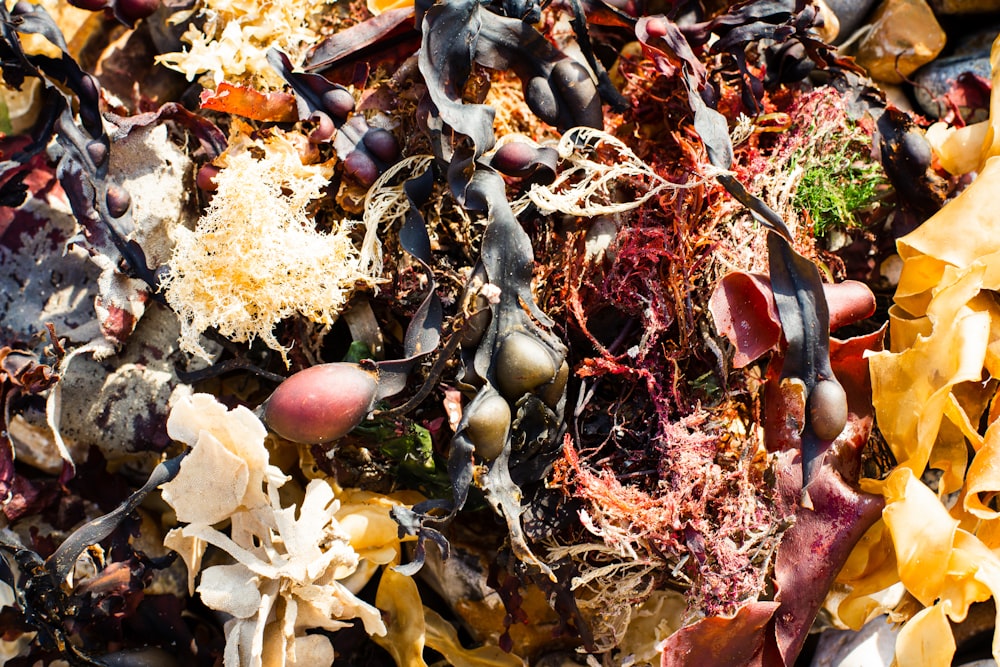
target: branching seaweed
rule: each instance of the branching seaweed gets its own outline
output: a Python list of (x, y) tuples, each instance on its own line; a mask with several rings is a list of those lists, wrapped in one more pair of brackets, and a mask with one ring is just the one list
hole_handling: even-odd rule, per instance
[[(557, 145), (558, 157), (566, 163), (559, 171), (554, 181), (546, 184), (533, 184), (525, 195), (513, 204), (513, 209), (518, 216), (532, 203), (541, 214), (548, 215), (556, 212), (583, 217), (593, 217), (630, 211), (641, 206), (665, 190), (695, 187), (708, 179), (694, 179), (682, 184), (674, 183), (659, 175), (633, 153), (623, 142), (608, 134), (590, 127), (577, 127), (565, 133)], [(624, 198), (614, 191), (618, 187), (630, 187), (637, 189), (634, 196)], [(598, 155), (604, 156), (605, 160), (599, 160)]]
[(15, 591), (17, 605), (23, 610), (26, 621), (41, 633), (40, 641), (49, 644), (74, 666), (102, 666), (106, 663), (84, 651), (70, 640), (68, 624), (74, 616), (81, 613), (81, 602), (65, 591), (67, 580), (81, 554), (89, 547), (105, 539), (136, 509), (148, 494), (177, 475), (185, 453), (156, 465), (145, 484), (114, 510), (86, 523), (66, 538), (57, 550), (46, 559), (42, 559), (36, 552), (23, 546), (13, 533), (6, 531), (0, 532), (0, 562), (6, 566), (6, 572), (0, 572), (0, 578)]
[[(451, 444), (448, 467), (453, 487), (452, 501), (433, 500), (394, 513), (403, 531), (420, 537), (413, 561), (401, 569), (411, 573), (422, 566), (424, 538), (445, 545), (440, 529), (462, 508), (476, 479), (496, 512), (506, 519), (511, 547), (516, 557), (556, 581), (556, 574), (530, 550), (521, 525), (521, 484), (539, 477), (557, 454), (567, 372), (565, 346), (546, 329), (553, 324), (536, 303), (531, 292), (533, 256), (530, 240), (515, 218), (498, 172), (476, 160), (494, 145), (491, 107), (463, 102), (461, 92), (475, 62), (493, 68), (513, 68), (522, 80), (528, 105), (540, 117), (564, 130), (574, 125), (601, 126), (600, 99), (586, 69), (551, 46), (529, 23), (495, 14), (478, 3), (464, 0), (436, 4), (425, 11), (422, 22), (424, 39), (418, 62), (435, 108), (426, 122), (437, 157), (448, 164), (448, 182), (454, 197), (471, 212), (487, 217), (480, 264), (474, 269), (467, 298), (483, 300), (474, 311), (488, 304), (480, 289), (487, 284), (498, 295), (475, 333), (463, 341), (464, 381), (475, 397), (466, 407)], [(477, 464), (487, 468), (478, 478), (473, 474)]]
[[(829, 359), (829, 314), (819, 272), (814, 264), (797, 253), (791, 246), (792, 237), (782, 218), (757, 197), (753, 195), (731, 174), (723, 173), (717, 178), (730, 194), (748, 208), (756, 219), (767, 228), (771, 279), (778, 311), (788, 348), (782, 369), (782, 381), (802, 386), (801, 397), (805, 418), (802, 431), (803, 503), (809, 505), (808, 485), (815, 479), (822, 455), (843, 429), (847, 416), (846, 395), (833, 373)], [(663, 16), (640, 20), (640, 38), (654, 35), (663, 39), (672, 56), (647, 43), (647, 47), (658, 52), (659, 57), (680, 59), (696, 130), (704, 142), (711, 164), (724, 172), (732, 167), (733, 149), (725, 117), (707, 105), (701, 94), (705, 81), (691, 65), (692, 53), (679, 29)]]
[(5, 503), (9, 498), (14, 477), (14, 446), (9, 429), (15, 403), (21, 397), (44, 392), (53, 386), (60, 378), (48, 365), (42, 364), (36, 356), (24, 350), (18, 350), (6, 346), (0, 349), (0, 429), (2, 433), (0, 445), (0, 504)]
[[(133, 130), (166, 121), (187, 129), (195, 161), (224, 156), (197, 172), (204, 221), (222, 209), (221, 226), (260, 212), (258, 230), (274, 229), (271, 203), (295, 201), (297, 227), (319, 235), (341, 222), (343, 247), (366, 277), (345, 280), (341, 305), (323, 309), (305, 297), (334, 283), (333, 254), (313, 243), (276, 237), (254, 247), (252, 229), (221, 253), (219, 235), (202, 244), (206, 255), (222, 261), (189, 270), (210, 277), (209, 294), (236, 301), (231, 260), (258, 248), (283, 262), (277, 276), (249, 259), (246, 284), (280, 282), (319, 256), (328, 262), (296, 284), (282, 282), (282, 299), (295, 306), (248, 335), (284, 348), (299, 372), (283, 379), (273, 358), (226, 340), (231, 358), (202, 373), (168, 373), (171, 382), (205, 382), (209, 374), (240, 369), (281, 384), (265, 401), (258, 383), (207, 389), (258, 409), (260, 448), (293, 483), (269, 499), (278, 520), (310, 521), (300, 482), (322, 491), (325, 511), (358, 514), (395, 548), (336, 585), (359, 588), (385, 565), (368, 618), (397, 662), (417, 662), (451, 620), (423, 610), (414, 574), (423, 567), (429, 542), (466, 556), (470, 511), (492, 512), (501, 531), (464, 583), (503, 604), (488, 637), (443, 584), (439, 592), (499, 665), (535, 659), (512, 626), (535, 619), (529, 599), (548, 604), (564, 641), (611, 665), (616, 660), (792, 663), (847, 553), (882, 511), (881, 499), (860, 491), (858, 461), (872, 424), (866, 352), (881, 346), (881, 333), (841, 342), (830, 336), (844, 309), (814, 263), (810, 240), (789, 214), (795, 182), (777, 190), (753, 175), (760, 163), (787, 164), (793, 151), (764, 131), (794, 127), (803, 95), (830, 95), (847, 115), (872, 109), (880, 158), (901, 199), (912, 190), (913, 208), (930, 210), (936, 202), (930, 153), (904, 114), (888, 112), (815, 32), (818, 11), (803, 0), (757, 0), (711, 9), (709, 16), (682, 21), (645, 15), (635, 2), (507, 0), (421, 0), (368, 18), (361, 3), (315, 16), (329, 36), (308, 55), (269, 36), (255, 42), (251, 53), (269, 92), (217, 79), (194, 113), (177, 103), (121, 118), (44, 10), (22, 2), (0, 8), (0, 55), (6, 83), (37, 79), (42, 108), (31, 131), (3, 145), (0, 204), (33, 205), (39, 173), (55, 173), (83, 233), (73, 239), (137, 306), (113, 312), (125, 324), (104, 336), (124, 343), (148, 298), (159, 298), (183, 263), (156, 266), (137, 189), (136, 208), (108, 160)], [(33, 653), (59, 654), (73, 665), (115, 664), (96, 626), (140, 622), (134, 606), (111, 621), (95, 588), (125, 590), (133, 603), (151, 591), (144, 576), (165, 562), (132, 549), (124, 528), (147, 493), (177, 473), (179, 458), (162, 463), (127, 501), (57, 542), (43, 535), (29, 542), (0, 530), (0, 594), (12, 588), (22, 631), (36, 630)], [(299, 639), (334, 650), (315, 630), (336, 631), (342, 614), (313, 619), (267, 593), (244, 624), (240, 599), (203, 572), (198, 593), (208, 607), (233, 614), (223, 644), (189, 638), (199, 659), (237, 663), (281, 633), (291, 660)], [(13, 342), (0, 350), (0, 426), (29, 424), (27, 405), (52, 388), (47, 413), (60, 455), (70, 461), (59, 431), (59, 371)], [(11, 522), (56, 499), (74, 469), (41, 483), (13, 466), (13, 445), (5, 434), (0, 451), (0, 494)], [(262, 143), (281, 135), (293, 167), (315, 167), (314, 178), (243, 189), (241, 177), (264, 181), (249, 164), (269, 161)], [(373, 514), (326, 502), (373, 482), (408, 498)], [(99, 541), (115, 568), (73, 584), (66, 577)], [(59, 532), (96, 513), (75, 495), (60, 506)], [(190, 595), (202, 564), (168, 536), (162, 543), (184, 556)], [(240, 525), (209, 522), (219, 542), (239, 544)], [(707, 300), (721, 269), (745, 262), (764, 274), (730, 274)], [(423, 574), (431, 587), (458, 568), (454, 559)], [(398, 263), (383, 257), (382, 233), (398, 234)], [(147, 110), (155, 87), (139, 81), (135, 106)], [(233, 116), (231, 142), (206, 118)], [(159, 229), (181, 248), (186, 232), (165, 221)], [(50, 328), (58, 359), (90, 352), (90, 344), (66, 354)], [(814, 92), (777, 87), (810, 76)], [(126, 0), (104, 0), (121, 22)], [(49, 42), (43, 52), (20, 41), (28, 35)], [(189, 611), (181, 590), (161, 597)], [(197, 21), (213, 18), (196, 10), (174, 18)], [(517, 118), (497, 120), (508, 100)], [(375, 291), (346, 305), (348, 291)], [(195, 48), (183, 71), (199, 69)], [(253, 644), (237, 632), (253, 624)], [(356, 593), (368, 605), (372, 588)]]
[[(130, 209), (130, 196), (121, 186), (108, 178), (110, 139), (104, 129), (100, 111), (100, 90), (95, 78), (83, 71), (70, 55), (61, 32), (44, 9), (20, 2), (12, 12), (0, 7), (0, 16), (4, 37), (4, 77), (16, 86), (26, 76), (41, 78), (48, 89), (57, 90), (56, 83), (66, 86), (78, 100), (80, 124), (74, 118), (70, 96), (49, 94), (60, 113), (51, 125), (45, 124), (51, 131), (50, 137), (39, 137), (39, 144), (54, 135), (59, 144), (56, 173), (70, 201), (74, 214), (87, 231), (89, 243), (103, 253), (105, 245), (113, 247), (126, 262), (134, 276), (142, 280), (155, 292), (160, 280), (149, 266), (139, 245), (126, 239), (133, 227)], [(60, 58), (25, 54), (20, 45), (19, 33), (39, 34), (61, 50)]]

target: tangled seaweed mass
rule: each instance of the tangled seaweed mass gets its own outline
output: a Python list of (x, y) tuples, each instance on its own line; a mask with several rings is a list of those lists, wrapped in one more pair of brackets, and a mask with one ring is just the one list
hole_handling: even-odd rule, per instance
[[(0, 116), (0, 662), (12, 665), (552, 665), (793, 665), (809, 649), (809, 632), (860, 627), (884, 614), (901, 626), (894, 645), (897, 664), (951, 665), (962, 620), (1000, 591), (998, 440), (1000, 221), (991, 200), (1000, 171), (1000, 106), (978, 125), (934, 126), (895, 107), (857, 64), (824, 41), (824, 13), (805, 1), (759, 0), (712, 8), (678, 1), (653, 14), (643, 2), (481, 0), (330, 2), (24, 0), (0, 5), (3, 100)], [(1000, 82), (1000, 46), (991, 60)]]

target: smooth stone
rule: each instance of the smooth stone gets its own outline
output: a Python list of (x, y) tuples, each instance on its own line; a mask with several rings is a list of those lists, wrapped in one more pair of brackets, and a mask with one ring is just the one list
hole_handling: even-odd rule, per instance
[[(960, 623), (952, 623), (952, 630), (957, 649), (956, 654), (964, 657), (968, 662), (955, 664), (961, 664), (965, 667), (982, 664), (980, 659), (990, 656), (993, 633), (996, 617), (996, 608), (993, 600), (983, 602), (973, 603), (969, 608), (965, 619)], [(988, 664), (996, 665), (991, 659)]]
[(869, 25), (869, 30), (860, 42), (856, 56), (857, 63), (865, 68), (873, 79), (890, 83), (900, 83), (919, 68), (936, 58), (945, 47), (946, 37), (930, 8), (924, 0), (885, 0), (876, 11)]
[(903, 85), (886, 83), (883, 83), (880, 87), (885, 95), (887, 102), (899, 109), (906, 112), (910, 112), (914, 111), (912, 103)]
[[(978, 56), (959, 56), (940, 59), (933, 61), (916, 72), (914, 78), (914, 96), (922, 111), (931, 117), (940, 119), (946, 116), (951, 109), (944, 101), (945, 97), (963, 85), (969, 88), (970, 94), (954, 96), (957, 107), (965, 122), (974, 123), (986, 119), (988, 115), (989, 93), (988, 87), (991, 73), (990, 60), (987, 54)], [(974, 81), (965, 80), (971, 76), (981, 77), (984, 85), (979, 85)]]
[(961, 41), (953, 45), (953, 49), (948, 53), (948, 57), (969, 56), (976, 56), (989, 57), (993, 43), (1000, 34), (1000, 23), (994, 22), (988, 27), (965, 34), (961, 37)]
[(886, 616), (881, 616), (869, 622), (857, 632), (846, 630), (829, 630), (821, 634), (810, 667), (887, 667), (892, 664), (895, 653), (895, 644), (898, 630), (888, 623)]
[(826, 6), (836, 17), (839, 23), (839, 30), (835, 39), (841, 41), (848, 37), (859, 27), (863, 24), (864, 20), (870, 13), (875, 4), (875, 0), (824, 0)]
[(930, 0), (935, 13), (942, 16), (951, 15), (974, 14), (993, 12), (1000, 10), (1000, 0)]
[(833, 43), (839, 35), (841, 29), (839, 19), (823, 0), (813, 0), (819, 12), (822, 23), (815, 27), (819, 36), (825, 43)]

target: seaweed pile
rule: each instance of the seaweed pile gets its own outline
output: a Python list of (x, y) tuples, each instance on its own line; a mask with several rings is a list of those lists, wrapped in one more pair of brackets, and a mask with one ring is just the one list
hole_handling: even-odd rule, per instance
[[(934, 254), (949, 232), (932, 225), (990, 174), (987, 147), (979, 180), (941, 209), (966, 180), (943, 167), (958, 158), (924, 139), (923, 120), (894, 107), (861, 67), (823, 39), (824, 12), (806, 2), (763, 0), (719, 7), (596, 0), (395, 2), (80, 0), (0, 5), (5, 110), (0, 141), (0, 378), (2, 382), (0, 652), (7, 664), (389, 665), (656, 664), (796, 664), (811, 630), (859, 626), (885, 610), (906, 622), (896, 654), (917, 656), (930, 623), (946, 650), (953, 622), (997, 589), (988, 564), (935, 584), (912, 544), (923, 540), (920, 512), (961, 490), (968, 517), (995, 520), (989, 462), (964, 450), (992, 451), (992, 304), (988, 236), (962, 239), (965, 262)], [(992, 553), (991, 528), (967, 526), (940, 550), (944, 572)], [(907, 412), (907, 405), (950, 419), (938, 436)], [(952, 359), (956, 337), (982, 342), (980, 358)], [(900, 580), (911, 598), (870, 598)]]

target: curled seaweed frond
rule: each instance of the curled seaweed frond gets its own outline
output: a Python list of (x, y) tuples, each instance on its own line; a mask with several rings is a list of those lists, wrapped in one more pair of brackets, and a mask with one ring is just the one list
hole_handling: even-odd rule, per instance
[(525, 195), (512, 205), (516, 214), (520, 214), (529, 204), (533, 204), (543, 214), (548, 215), (556, 212), (584, 217), (616, 214), (636, 209), (666, 190), (696, 187), (705, 183), (713, 176), (712, 169), (707, 169), (705, 174), (682, 183), (674, 183), (661, 176), (632, 152), (622, 141), (603, 131), (587, 127), (578, 127), (567, 131), (559, 141), (557, 150), (564, 163), (553, 182), (548, 184), (533, 184)]
[[(25, 547), (13, 532), (6, 528), (0, 531), (0, 562), (7, 570), (0, 573), (0, 583), (5, 583), (15, 591), (15, 601), (21, 609), (28, 624), (40, 633), (39, 642), (54, 649), (74, 665), (103, 666), (107, 663), (81, 648), (72, 638), (74, 621), (98, 610), (91, 609), (94, 600), (86, 594), (87, 585), (95, 582), (86, 580), (71, 585), (67, 582), (78, 559), (90, 547), (110, 536), (137, 508), (142, 501), (159, 486), (174, 479), (186, 454), (182, 453), (157, 465), (143, 485), (113, 510), (84, 524), (68, 536), (54, 553), (44, 559), (32, 549)], [(107, 563), (103, 570), (114, 578), (115, 567), (123, 563)], [(102, 574), (98, 573), (91, 579), (98, 580)], [(100, 583), (94, 587), (99, 591), (102, 587)]]
[(410, 206), (402, 184), (392, 184), (402, 175), (412, 175), (425, 172), (431, 165), (434, 158), (428, 155), (417, 155), (404, 158), (391, 167), (378, 178), (366, 194), (364, 205), (363, 222), (365, 226), (365, 234), (359, 250), (360, 254), (359, 265), (365, 271), (375, 275), (380, 275), (382, 271), (382, 253), (378, 235), (378, 229), (388, 229), (395, 223), (405, 218)]
[[(936, 164), (907, 115), (890, 110), (814, 32), (818, 11), (801, 1), (762, 0), (648, 17), (641, 2), (494, 0), (383, 1), (338, 3), (205, 0), (195, 5), (170, 2), (142, 30), (115, 37), (97, 15), (71, 40), (25, 1), (0, 10), (0, 59), (7, 84), (35, 86), (37, 122), (22, 136), (0, 138), (0, 202), (19, 209), (0, 212), (0, 256), (39, 268), (0, 281), (0, 297), (57, 277), (47, 262), (78, 228), (52, 234), (41, 203), (69, 204), (84, 233), (69, 243), (90, 253), (102, 272), (97, 324), (125, 348), (96, 400), (57, 377), (85, 374), (74, 358), (109, 346), (82, 322), (54, 318), (51, 353), (32, 354), (30, 316), (0, 347), (1, 423), (13, 444), (0, 452), (0, 509), (20, 539), (0, 530), (0, 602), (12, 601), (29, 658), (98, 665), (107, 646), (160, 642), (205, 665), (366, 663), (379, 644), (400, 666), (443, 660), (468, 667), (534, 664), (577, 650), (589, 664), (793, 664), (830, 586), (853, 586), (840, 620), (858, 624), (887, 562), (926, 608), (906, 629), (903, 642), (928, 628), (947, 646), (945, 624), (966, 610), (934, 602), (963, 589), (984, 598), (999, 588), (992, 549), (994, 428), (983, 430), (996, 413), (987, 320), (994, 315), (987, 253), (956, 265), (948, 229), (919, 246), (900, 245), (905, 281), (896, 306), (917, 317), (884, 354), (880, 330), (839, 341), (828, 331), (846, 320), (869, 332), (876, 301), (866, 285), (822, 284), (853, 273), (839, 243), (850, 236), (857, 266), (890, 249), (878, 210), (865, 210), (858, 227), (817, 237), (823, 181), (803, 178), (813, 163), (836, 183), (854, 177), (853, 163), (883, 164), (899, 209), (928, 210)], [(943, 425), (906, 450), (910, 386), (888, 380), (918, 373), (926, 356), (951, 390), (924, 397)], [(986, 565), (931, 584), (911, 575), (922, 514), (933, 519), (941, 552)], [(177, 477), (141, 506), (116, 504), (147, 478), (150, 442), (171, 454), (190, 448)], [(89, 440), (144, 455), (142, 462), (92, 458), (73, 480), (63, 461), (83, 443), (71, 412), (100, 425)], [(940, 492), (966, 488), (952, 514), (978, 519), (979, 530), (957, 531), (916, 478), (919, 467), (944, 465)], [(870, 358), (884, 439), (904, 469), (858, 480), (874, 423)], [(156, 51), (179, 51), (178, 38), (191, 49), (159, 56), (172, 67), (126, 85), (133, 57), (153, 68)], [(142, 392), (118, 380), (128, 372), (155, 377), (160, 394), (147, 415)], [(166, 573), (139, 554), (139, 543), (181, 556)], [(152, 192), (178, 204), (152, 222), (142, 195)], [(111, 444), (106, 419), (135, 421), (128, 442)], [(120, 163), (141, 153), (153, 174), (118, 176)], [(219, 363), (201, 371), (189, 351), (215, 356)], [(154, 315), (126, 341), (146, 303)], [(4, 318), (23, 302), (0, 299)], [(135, 629), (151, 617), (173, 627)], [(114, 10), (126, 0), (85, 0)], [(70, 251), (57, 268), (88, 258)], [(893, 217), (892, 233), (916, 222)], [(985, 153), (979, 178), (992, 183)]]

